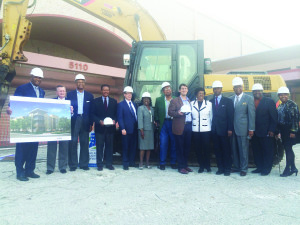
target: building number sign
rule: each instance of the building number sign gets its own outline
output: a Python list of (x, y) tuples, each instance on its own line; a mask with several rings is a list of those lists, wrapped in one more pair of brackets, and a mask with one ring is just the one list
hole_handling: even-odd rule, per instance
[(71, 61), (69, 63), (69, 69), (73, 69), (83, 71), (88, 71), (88, 66), (89, 65), (80, 63)]

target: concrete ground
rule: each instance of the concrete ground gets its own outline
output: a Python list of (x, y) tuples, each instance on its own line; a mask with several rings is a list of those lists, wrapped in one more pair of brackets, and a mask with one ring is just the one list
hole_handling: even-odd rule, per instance
[[(237, 174), (233, 174), (229, 177), (215, 175), (216, 168), (210, 173), (197, 174), (197, 168), (193, 166), (194, 172), (187, 175), (183, 175), (169, 168), (164, 171), (160, 171), (156, 168), (140, 170), (132, 168), (128, 171), (123, 171), (121, 166), (117, 166), (115, 171), (104, 170), (100, 172), (93, 168), (88, 171), (79, 170), (62, 174), (57, 171), (50, 175), (46, 175), (46, 147), (40, 146), (38, 155), (36, 172), (41, 178), (23, 182), (16, 180), (14, 161), (0, 161), (0, 225), (11, 224), (64, 224), (76, 224), (80, 225), (87, 224), (184, 224), (231, 224), (300, 224), (300, 180), (298, 175), (285, 178), (279, 177), (278, 166), (274, 167), (271, 174), (266, 177), (249, 173), (246, 177), (241, 177)], [(300, 144), (294, 147), (296, 155), (296, 165), (300, 170)], [(0, 149), (0, 156), (14, 154), (14, 149)], [(284, 162), (281, 162), (281, 173), (284, 167)]]

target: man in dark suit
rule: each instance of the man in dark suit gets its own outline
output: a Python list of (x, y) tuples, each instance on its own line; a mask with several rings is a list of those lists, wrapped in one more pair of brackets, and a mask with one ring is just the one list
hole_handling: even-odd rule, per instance
[(190, 100), (187, 96), (188, 88), (186, 84), (181, 84), (179, 87), (180, 96), (176, 98), (171, 100), (168, 111), (169, 116), (173, 117), (172, 126), (172, 131), (175, 136), (176, 147), (178, 166), (178, 172), (183, 174), (187, 174), (192, 171), (188, 166), (188, 158), (190, 150), (192, 133), (192, 121)]
[(170, 154), (171, 168), (173, 169), (177, 169), (176, 162), (176, 146), (174, 136), (172, 132), (172, 119), (168, 114), (168, 108), (170, 104), (171, 100), (175, 98), (176, 97), (172, 96), (172, 91), (170, 83), (166, 82), (163, 82), (162, 87), (162, 92), (165, 94), (162, 96), (157, 98), (155, 104), (155, 120), (159, 126), (160, 138), (160, 164), (159, 169), (164, 170), (165, 170), (165, 166), (166, 162), (167, 154), (169, 143), (169, 138), (170, 140)]
[[(57, 141), (48, 141), (47, 146), (47, 169), (46, 173), (47, 175), (52, 174), (55, 168), (56, 157), (57, 153)], [(68, 159), (69, 141), (60, 141), (58, 142), (59, 148), (58, 166), (61, 173), (66, 173), (67, 163), (68, 165)], [(63, 100), (67, 100), (66, 95), (66, 89), (63, 85), (58, 85), (56, 88), (56, 92), (57, 96), (55, 99), (59, 101)], [(71, 113), (73, 113), (73, 109), (71, 106)]]
[(73, 106), (73, 114), (71, 118), (71, 134), (72, 138), (70, 143), (69, 154), (69, 163), (70, 171), (75, 171), (78, 166), (78, 155), (77, 151), (78, 137), (79, 137), (80, 146), (79, 167), (84, 170), (89, 170), (88, 163), (89, 165), (89, 132), (91, 132), (93, 123), (91, 116), (91, 106), (94, 98), (92, 94), (84, 90), (85, 84), (85, 78), (82, 74), (78, 74), (75, 78), (75, 82), (77, 86), (77, 89), (67, 93), (67, 97), (71, 102), (71, 106)]
[[(113, 152), (113, 141), (115, 130), (115, 126), (117, 115), (117, 101), (109, 96), (110, 90), (110, 86), (104, 83), (101, 87), (102, 96), (98, 98), (94, 99), (92, 106), (92, 117), (95, 124), (96, 151), (97, 153), (97, 163), (98, 171), (103, 171), (103, 160), (105, 155), (106, 162), (106, 168), (110, 170), (114, 170), (114, 167), (112, 166)], [(109, 118), (113, 121), (113, 125), (104, 125), (104, 119)], [(105, 149), (105, 154), (104, 153), (104, 147)]]
[(137, 108), (136, 104), (131, 101), (133, 90), (131, 86), (126, 86), (123, 91), (125, 99), (118, 104), (117, 115), (119, 126), (122, 133), (122, 145), (123, 169), (128, 171), (129, 167), (138, 167), (135, 163), (135, 157), (137, 145)]
[[(17, 143), (16, 146), (15, 159), (15, 163), (17, 175), (17, 179), (21, 181), (28, 181), (28, 177), (33, 178), (39, 178), (40, 176), (34, 173), (38, 148), (38, 142), (30, 142), (26, 143)], [(14, 96), (30, 97), (37, 98), (44, 98), (45, 94), (44, 90), (39, 87), (41, 83), (43, 76), (43, 71), (39, 68), (33, 68), (31, 71), (31, 79), (29, 83), (19, 86), (15, 91)], [(8, 106), (7, 113), (10, 115), (12, 112)], [(23, 168), (25, 163), (25, 169)]]
[(267, 176), (270, 172), (272, 168), (273, 160), (274, 143), (272, 139), (274, 136), (274, 134), (277, 124), (278, 115), (275, 102), (271, 98), (263, 97), (263, 86), (258, 83), (253, 85), (252, 91), (254, 98), (254, 102), (256, 110), (255, 112), (256, 116), (255, 123), (255, 130), (254, 135), (252, 141), (252, 146), (255, 164), (256, 164), (257, 168), (256, 170), (252, 171), (252, 173), (261, 173), (262, 176)]
[(224, 174), (226, 176), (230, 175), (232, 159), (231, 158), (230, 137), (232, 136), (233, 128), (233, 119), (234, 109), (232, 100), (226, 97), (222, 96), (222, 90), (223, 84), (219, 81), (214, 81), (212, 85), (213, 90), (214, 94), (213, 99), (210, 100), (212, 104), (213, 113), (212, 126), (211, 128), (214, 147), (217, 162), (218, 170), (216, 173), (218, 175)]

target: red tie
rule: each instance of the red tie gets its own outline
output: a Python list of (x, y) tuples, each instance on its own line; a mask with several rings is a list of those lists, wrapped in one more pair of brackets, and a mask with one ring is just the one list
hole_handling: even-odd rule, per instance
[(107, 100), (105, 96), (104, 98), (104, 104), (105, 110), (106, 112), (108, 107), (107, 104)]
[(217, 110), (218, 106), (218, 97), (216, 97), (216, 104), (215, 105)]

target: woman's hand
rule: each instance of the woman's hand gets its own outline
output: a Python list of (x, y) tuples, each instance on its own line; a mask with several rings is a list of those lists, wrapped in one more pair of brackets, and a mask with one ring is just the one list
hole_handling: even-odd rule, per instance
[(140, 129), (141, 134), (141, 138), (144, 139), (144, 133), (143, 129)]
[(290, 138), (295, 138), (297, 136), (293, 133), (290, 133)]

